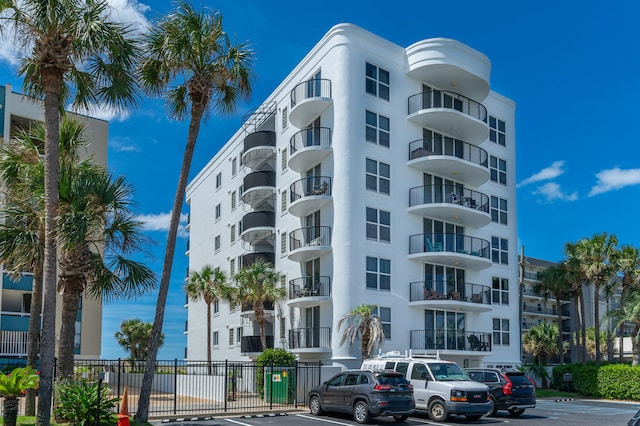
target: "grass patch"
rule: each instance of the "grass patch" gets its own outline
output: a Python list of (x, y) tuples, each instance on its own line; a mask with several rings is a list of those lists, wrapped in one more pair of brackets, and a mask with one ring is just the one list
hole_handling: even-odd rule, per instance
[(578, 393), (562, 391), (553, 389), (546, 389), (536, 388), (536, 396), (542, 398), (546, 397), (567, 398), (578, 398), (582, 396)]
[[(36, 416), (18, 416), (17, 422), (17, 426), (36, 426)], [(137, 422), (130, 416), (130, 426), (151, 426), (151, 423), (145, 422)], [(51, 424), (53, 426), (69, 426), (69, 423), (56, 423), (52, 417)], [(5, 425), (2, 417), (0, 414), (0, 425)]]

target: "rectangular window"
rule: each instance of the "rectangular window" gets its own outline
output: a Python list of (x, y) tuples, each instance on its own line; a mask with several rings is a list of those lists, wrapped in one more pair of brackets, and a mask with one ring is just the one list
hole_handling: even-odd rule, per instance
[(366, 189), (389, 195), (390, 193), (390, 165), (366, 158)]
[(504, 160), (494, 156), (490, 156), (490, 169), (491, 181), (506, 185), (506, 172), (507, 174), (506, 160)]
[(222, 183), (222, 172), (221, 172), (216, 175), (216, 189), (219, 189), (221, 187)]
[(366, 238), (386, 242), (390, 242), (390, 212), (367, 207), (366, 210)]
[(390, 83), (389, 72), (369, 63), (366, 63), (366, 92), (385, 100), (389, 100), (389, 89)]
[(233, 191), (231, 194), (231, 209), (234, 210), (235, 210), (236, 206), (236, 191)]
[(218, 300), (217, 298), (213, 300), (212, 307), (212, 311), (215, 315), (219, 314), (219, 298)]
[(236, 239), (236, 226), (235, 224), (230, 226), (230, 241), (232, 244), (235, 243)]
[(281, 163), (282, 173), (284, 173), (287, 169), (288, 165), (287, 154), (287, 149), (282, 149), (281, 154)]
[(215, 347), (219, 346), (219, 333), (218, 331), (214, 331), (212, 337), (212, 345)]
[(391, 308), (383, 307), (375, 307), (372, 311), (372, 313), (378, 315), (382, 324), (383, 332), (384, 330), (385, 339), (391, 339)]
[(366, 141), (383, 146), (388, 147), (390, 146), (390, 122), (389, 118), (383, 116), (367, 110), (366, 113)]
[(280, 339), (281, 341), (285, 341), (286, 337), (286, 317), (280, 316), (279, 325), (279, 329)]
[(230, 266), (229, 271), (230, 269), (230, 274), (232, 277), (235, 273), (235, 268), (236, 260), (234, 259), (230, 259)]
[(281, 195), (281, 212), (284, 213), (287, 211), (287, 190), (282, 190)]
[(285, 107), (283, 107), (281, 111), (282, 117), (281, 125), (282, 127), (282, 131), (286, 130), (288, 126), (288, 109), (286, 105)]
[(366, 256), (366, 287), (373, 289), (386, 291), (390, 291), (390, 278), (391, 274), (390, 269), (390, 260)]
[(493, 304), (498, 304), (509, 305), (509, 282), (507, 278), (492, 277), (492, 300)]
[(286, 255), (287, 251), (287, 235), (286, 231), (283, 231), (281, 234), (281, 256), (282, 256)]
[(231, 161), (231, 166), (232, 176), (235, 176), (237, 172), (237, 158), (233, 157)]
[(507, 200), (499, 197), (491, 196), (491, 202), (490, 206), (491, 220), (494, 222), (502, 224), (507, 225)]
[(215, 207), (215, 219), (216, 221), (220, 219), (221, 217), (221, 204), (217, 204)]
[(214, 249), (216, 253), (220, 251), (220, 243), (221, 245), (220, 235), (219, 235), (214, 238)]
[(240, 186), (238, 189), (238, 203), (240, 206), (243, 202), (242, 197), (242, 195), (244, 191), (244, 187), (245, 186), (241, 185)]
[(240, 327), (236, 329), (236, 345), (240, 345), (243, 335), (243, 329), (244, 328)]
[(493, 318), (493, 345), (510, 346), (510, 339), (509, 332), (510, 330), (509, 319)]
[(490, 132), (489, 139), (490, 141), (502, 146), (506, 146), (506, 141), (505, 122), (492, 116), (489, 116), (489, 122)]
[(229, 346), (233, 346), (234, 344), (234, 330), (235, 329), (231, 328), (229, 330), (229, 341), (228, 339)]
[(508, 240), (503, 238), (492, 236), (491, 243), (492, 262), (508, 265)]

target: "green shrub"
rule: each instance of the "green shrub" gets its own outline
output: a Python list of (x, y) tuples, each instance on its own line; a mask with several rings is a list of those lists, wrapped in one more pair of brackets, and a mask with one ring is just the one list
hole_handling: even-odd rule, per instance
[[(97, 424), (98, 416), (98, 383), (90, 383), (83, 381), (77, 382), (57, 382), (55, 388), (55, 400), (57, 404), (54, 413), (57, 419), (63, 420), (78, 426), (87, 426)], [(100, 425), (112, 425), (117, 423), (117, 416), (114, 410), (119, 403), (119, 399), (111, 397), (109, 386), (102, 385), (100, 388), (100, 409), (99, 413)]]
[[(553, 371), (553, 379), (554, 387), (558, 389), (568, 390), (572, 390), (586, 396), (599, 397), (609, 399), (634, 400), (640, 400), (640, 367), (633, 367), (627, 364), (612, 364), (597, 366), (593, 363), (584, 366), (578, 363), (555, 367)], [(572, 381), (568, 386), (563, 380), (563, 376), (566, 372), (572, 374)]]
[[(297, 360), (296, 355), (281, 348), (269, 348), (262, 352), (256, 359), (257, 363), (256, 376), (256, 383), (258, 392), (261, 399), (264, 397), (264, 370), (273, 367), (295, 367)], [(290, 389), (294, 388), (290, 385)]]

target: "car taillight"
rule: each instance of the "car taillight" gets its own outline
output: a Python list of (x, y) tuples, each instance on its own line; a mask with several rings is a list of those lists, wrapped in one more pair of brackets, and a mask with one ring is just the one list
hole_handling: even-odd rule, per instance
[(505, 378), (507, 381), (507, 382), (503, 387), (503, 393), (506, 395), (512, 395), (512, 387), (513, 387), (512, 383), (506, 375)]
[(379, 391), (387, 391), (391, 390), (391, 385), (376, 384), (373, 389)]
[(534, 387), (535, 389), (535, 385), (536, 386), (534, 381), (531, 377), (527, 376), (526, 376), (527, 378), (531, 383)]
[(412, 384), (408, 384), (408, 389), (412, 391), (414, 390), (414, 386)]

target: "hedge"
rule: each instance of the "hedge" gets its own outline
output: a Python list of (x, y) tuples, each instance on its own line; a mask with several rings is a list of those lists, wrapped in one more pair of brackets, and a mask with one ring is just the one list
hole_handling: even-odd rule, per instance
[[(558, 366), (553, 369), (553, 383), (555, 388), (559, 389), (575, 391), (585, 396), (590, 396), (608, 399), (623, 400), (640, 400), (640, 367), (633, 367), (627, 364), (614, 364), (602, 365), (599, 367), (592, 363), (585, 366), (579, 363)], [(572, 382), (567, 383), (563, 381), (563, 375), (569, 372), (572, 376)]]

